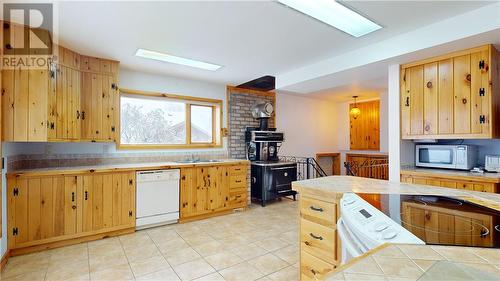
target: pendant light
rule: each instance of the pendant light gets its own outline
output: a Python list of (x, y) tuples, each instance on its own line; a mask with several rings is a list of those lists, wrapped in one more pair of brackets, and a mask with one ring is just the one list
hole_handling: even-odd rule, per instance
[(356, 99), (357, 101), (358, 96), (353, 96), (354, 100), (354, 105), (350, 110), (350, 114), (355, 120), (359, 116), (361, 112), (357, 105)]

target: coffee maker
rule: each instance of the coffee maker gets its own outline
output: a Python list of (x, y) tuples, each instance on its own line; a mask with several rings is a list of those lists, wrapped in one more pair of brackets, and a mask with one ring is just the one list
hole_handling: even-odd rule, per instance
[(248, 160), (253, 161), (275, 162), (279, 161), (278, 152), (282, 142), (284, 141), (284, 134), (281, 132), (276, 132), (276, 128), (269, 128), (268, 123), (272, 113), (273, 113), (273, 106), (269, 103), (255, 104), (251, 109), (252, 116), (259, 121), (259, 127), (247, 127), (245, 137), (247, 148), (247, 156)]

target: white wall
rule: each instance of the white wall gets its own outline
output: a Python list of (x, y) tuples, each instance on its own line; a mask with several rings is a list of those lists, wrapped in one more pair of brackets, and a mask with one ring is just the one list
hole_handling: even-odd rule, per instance
[(330, 152), (336, 149), (336, 142), (335, 135), (339, 127), (339, 123), (336, 119), (338, 108), (337, 104), (324, 100), (309, 98), (282, 92), (278, 92), (276, 103), (276, 119), (278, 131), (285, 132), (285, 141), (280, 151), (280, 155), (284, 155), (310, 157), (314, 157), (317, 152)]
[[(226, 127), (226, 86), (222, 84), (216, 84), (199, 81), (180, 78), (142, 73), (124, 69), (120, 69), (120, 87), (129, 89), (160, 92), (216, 99), (223, 100), (223, 127)], [(116, 150), (115, 144), (85, 143), (2, 143), (4, 157), (21, 154), (89, 154), (112, 153), (139, 153), (145, 151), (135, 150)], [(3, 196), (2, 211), (3, 218), (2, 219), (3, 237), (0, 241), (0, 257), (4, 254), (7, 249), (7, 239), (6, 196)], [(222, 152), (227, 150), (226, 140), (223, 140), (223, 148), (211, 149), (197, 149), (197, 150)], [(169, 153), (182, 153), (188, 151), (192, 151), (195, 149), (184, 150), (154, 150)], [(2, 175), (2, 194), (5, 194), (6, 188), (5, 169)], [(146, 152), (153, 152), (151, 149)]]

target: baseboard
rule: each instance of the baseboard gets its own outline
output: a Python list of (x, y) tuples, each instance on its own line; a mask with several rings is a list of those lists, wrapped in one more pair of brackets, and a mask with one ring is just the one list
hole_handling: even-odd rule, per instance
[(10, 251), (10, 255), (13, 256), (21, 255), (51, 249), (62, 247), (70, 245), (93, 241), (126, 234), (133, 233), (135, 232), (135, 227), (128, 228), (109, 232), (102, 233), (86, 236), (70, 239), (58, 241), (53, 242), (21, 248), (11, 249)]
[(215, 212), (211, 212), (195, 216), (189, 217), (180, 218), (178, 223), (183, 223), (195, 221), (208, 218), (213, 217), (230, 214), (232, 213), (246, 210), (246, 207), (240, 207), (238, 208), (232, 209), (219, 211)]
[(5, 254), (2, 257), (0, 263), (0, 272), (2, 272), (5, 267), (5, 266), (7, 263), (10, 256), (10, 250), (7, 250)]

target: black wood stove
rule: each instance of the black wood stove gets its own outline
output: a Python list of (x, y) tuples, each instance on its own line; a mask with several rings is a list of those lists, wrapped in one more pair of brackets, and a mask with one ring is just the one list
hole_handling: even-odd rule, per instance
[(296, 196), (296, 191), (291, 190), (291, 183), (297, 180), (297, 164), (293, 162), (285, 162), (279, 161), (278, 154), (281, 145), (284, 140), (284, 134), (281, 132), (276, 132), (276, 128), (268, 128), (268, 120), (274, 110), (270, 103), (263, 103), (252, 106), (252, 114), (254, 118), (258, 119), (260, 123), (260, 127), (247, 127), (245, 136), (247, 152), (247, 157), (251, 162), (251, 193), (252, 199), (258, 200), (262, 206), (266, 206), (266, 202), (285, 196), (293, 196), (294, 201)]

